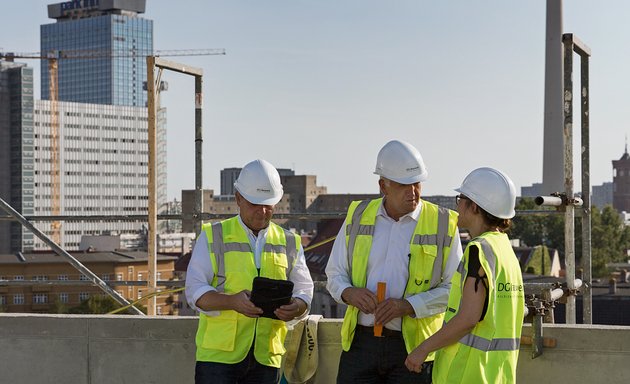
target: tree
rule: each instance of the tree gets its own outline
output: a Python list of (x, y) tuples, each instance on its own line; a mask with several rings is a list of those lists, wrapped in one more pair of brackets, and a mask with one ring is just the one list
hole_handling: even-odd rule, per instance
[[(600, 210), (594, 206), (591, 211), (591, 251), (593, 276), (603, 277), (607, 276), (606, 263), (623, 261), (626, 256), (626, 250), (630, 248), (630, 227), (625, 226), (615, 209), (609, 205)], [(549, 214), (531, 215), (518, 215), (514, 218), (511, 238), (519, 238), (527, 246), (547, 245), (549, 247), (558, 249), (559, 253), (564, 254), (565, 247), (564, 232), (564, 215), (553, 212), (553, 208), (536, 206), (532, 198), (523, 198), (516, 207), (517, 210), (550, 210)], [(575, 217), (575, 252), (578, 265), (582, 255), (581, 218)]]
[(626, 253), (630, 246), (630, 227), (625, 226), (616, 210), (612, 206), (606, 205), (601, 212), (597, 208), (593, 208), (591, 217), (592, 233), (591, 248), (592, 246), (592, 267), (594, 276), (605, 276), (608, 272), (606, 269), (606, 263), (620, 262), (627, 258)]
[(68, 306), (63, 303), (57, 298), (56, 298), (48, 310), (48, 313), (59, 314), (68, 313), (68, 308), (66, 307)]
[(512, 229), (510, 234), (512, 238), (517, 238), (521, 240), (525, 246), (530, 246), (545, 245), (552, 248), (558, 249), (559, 252), (564, 252), (564, 216), (555, 212), (555, 208), (537, 206), (532, 198), (522, 198), (516, 208), (518, 211), (526, 210), (549, 211), (548, 215), (543, 213), (535, 215), (518, 215), (514, 218)]

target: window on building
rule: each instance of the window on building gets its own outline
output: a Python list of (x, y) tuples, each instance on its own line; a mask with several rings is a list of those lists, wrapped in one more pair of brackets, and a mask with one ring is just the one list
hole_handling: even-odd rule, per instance
[(156, 313), (157, 315), (161, 315), (162, 313), (162, 308), (161, 306), (157, 306), (156, 309)]
[(2, 295), (0, 295), (0, 305), (7, 305), (7, 300), (6, 296)]
[(160, 281), (161, 279), (162, 281), (162, 274), (161, 272), (157, 272), (157, 275), (156, 280)]
[(62, 303), (68, 303), (69, 301), (69, 297), (68, 293), (59, 293), (59, 301)]
[(103, 274), (101, 278), (102, 278), (103, 281), (110, 281), (110, 274)]
[(13, 279), (14, 280), (18, 281), (22, 281), (24, 280), (24, 276), (22, 275), (15, 275)]
[(89, 278), (85, 275), (81, 274), (80, 277), (80, 281), (89, 281)]
[(60, 274), (62, 275), (58, 275), (58, 280), (61, 281), (68, 281), (68, 275), (66, 274)]
[(79, 300), (82, 302), (90, 298), (90, 294), (86, 292), (82, 292), (80, 293), (79, 294)]
[(138, 299), (142, 298), (143, 296), (143, 291), (139, 289), (138, 292)]
[(17, 304), (20, 305), (24, 304), (24, 294), (20, 293), (18, 294), (14, 294), (13, 297), (13, 304)]
[(138, 273), (138, 281), (143, 281), (143, 275), (142, 273)]
[(48, 301), (48, 294), (38, 293), (33, 295), (33, 304), (46, 304)]

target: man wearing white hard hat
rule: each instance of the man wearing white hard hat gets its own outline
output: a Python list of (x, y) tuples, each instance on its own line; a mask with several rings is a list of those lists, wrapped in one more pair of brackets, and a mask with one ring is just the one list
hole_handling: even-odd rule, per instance
[(485, 167), (473, 170), (456, 190), (459, 194), (456, 198), (460, 226), (469, 230), (472, 240), (468, 243), (461, 262), (453, 278), (444, 325), (441, 329), (415, 349), (407, 358), (406, 364), (410, 371), (419, 371), (429, 352), (438, 350), (433, 373), (433, 383), (515, 383), (524, 308), (523, 284), (520, 266), (505, 231), (510, 227), (515, 205), (516, 191), (510, 178), (498, 169)]
[[(220, 222), (204, 224), (195, 245), (187, 272), (186, 283), (186, 297), (190, 306), (200, 312), (199, 326), (196, 337), (196, 357), (195, 380), (196, 384), (277, 383), (287, 330), (285, 322), (306, 315), (313, 296), (313, 284), (305, 259), (299, 235), (290, 232), (271, 222), (274, 207), (282, 198), (283, 190), (277, 170), (266, 160), (255, 160), (244, 166), (235, 184), (235, 198), (240, 211), (237, 216)], [(294, 284), (291, 302), (272, 311), (274, 316), (263, 317), (263, 311), (250, 300), (253, 281), (257, 276), (277, 280), (289, 280)]]
[[(344, 223), (335, 241), (326, 270), (328, 281), (327, 287), (333, 298), (348, 305), (341, 332), (343, 350), (339, 365), (337, 383), (364, 382), (397, 383), (431, 383), (431, 371), (433, 356), (429, 356), (422, 372), (410, 372), (403, 363), (410, 351), (440, 328), (446, 308), (451, 278), (462, 256), (462, 251), (458, 233), (457, 213), (420, 199), (421, 183), (427, 180), (427, 169), (418, 150), (409, 143), (394, 140), (387, 143), (378, 153), (375, 174), (380, 176), (378, 183), (383, 197), (375, 200), (357, 201), (351, 203)], [(384, 299), (379, 302), (376, 294), (379, 281), (386, 283)], [(374, 325), (382, 326), (381, 336), (375, 336)]]

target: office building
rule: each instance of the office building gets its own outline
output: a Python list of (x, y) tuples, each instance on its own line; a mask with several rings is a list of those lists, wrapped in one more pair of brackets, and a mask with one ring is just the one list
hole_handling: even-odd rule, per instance
[[(58, 80), (59, 100), (88, 103), (145, 107), (147, 102), (147, 94), (144, 88), (147, 73), (146, 56), (153, 53), (153, 21), (138, 16), (145, 11), (146, 0), (77, 0), (48, 5), (48, 17), (55, 20), (55, 23), (40, 25), (40, 42), (42, 54), (47, 55), (51, 53), (59, 57), (59, 71)], [(41, 91), (42, 99), (46, 100), (50, 98), (48, 86), (49, 82), (48, 63), (43, 60), (41, 67)], [(77, 58), (65, 58), (66, 54)]]
[(613, 182), (605, 182), (601, 185), (593, 185), (592, 188), (591, 201), (591, 205), (596, 207), (601, 210), (607, 205), (613, 205)]
[[(34, 130), (33, 69), (22, 64), (0, 61), (0, 197), (18, 211), (25, 215), (32, 215), (34, 211)], [(32, 233), (23, 230), (18, 222), (0, 221), (0, 252), (7, 252), (13, 250), (32, 249), (34, 238)]]
[[(121, 106), (64, 102), (57, 105), (60, 207), (60, 215), (130, 215), (147, 213), (148, 151), (147, 124), (147, 109), (143, 107)], [(25, 216), (47, 216), (52, 214), (51, 194), (52, 184), (51, 102), (46, 100), (33, 100), (33, 88), (32, 69), (23, 64), (0, 62), (0, 178), (0, 196)], [(68, 250), (77, 250), (82, 235), (120, 234), (132, 233), (141, 229), (143, 222), (117, 221), (111, 222), (99, 220), (87, 222), (61, 222), (61, 245)], [(49, 249), (46, 245), (17, 223), (5, 221), (0, 223), (0, 253)], [(166, 203), (166, 177), (158, 177), (158, 207)], [(165, 142), (165, 119), (158, 119), (158, 142)], [(35, 223), (44, 233), (51, 234), (50, 222)], [(157, 159), (166, 158), (165, 145), (158, 145)]]
[(543, 192), (543, 184), (541, 183), (534, 183), (530, 186), (522, 186), (521, 189), (521, 196), (524, 197), (535, 197), (543, 195), (542, 190)]

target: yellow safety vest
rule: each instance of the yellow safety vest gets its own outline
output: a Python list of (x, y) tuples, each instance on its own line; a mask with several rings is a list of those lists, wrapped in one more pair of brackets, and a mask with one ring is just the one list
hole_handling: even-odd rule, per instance
[(464, 256), (453, 278), (445, 320), (446, 323), (456, 315), (460, 307), (464, 285), (468, 272), (470, 246), (476, 245), (479, 249), (480, 262), (488, 277), (488, 305), (486, 313), (482, 321), (478, 322), (471, 332), (456, 343), (438, 351), (433, 371), (433, 383), (480, 383), (497, 384), (514, 383), (516, 379), (516, 371), (524, 309), (524, 296), (522, 276), (519, 263), (514, 253), (507, 235), (499, 232), (487, 232), (472, 240), (465, 251)]
[[(433, 288), (441, 283), (443, 270), (447, 261), (453, 236), (456, 236), (457, 213), (421, 199), (422, 209), (410, 243), (409, 278), (405, 290), (404, 297), (408, 297)], [(383, 199), (351, 202), (346, 219), (346, 241), (348, 260), (353, 287), (366, 287), (367, 277), (367, 266), (372, 243), (377, 213)], [(404, 316), (402, 320), (402, 331), (408, 353), (439, 329), (443, 321), (443, 313), (424, 318)], [(344, 318), (341, 333), (343, 350), (348, 351), (352, 343), (358, 319), (359, 308), (349, 305)], [(432, 353), (427, 360), (433, 360), (434, 356)]]
[[(199, 324), (196, 336), (196, 361), (215, 362), (233, 364), (243, 360), (254, 342), (254, 356), (259, 363), (273, 367), (280, 367), (282, 355), (285, 351), (284, 344), (287, 328), (284, 321), (266, 318), (250, 318), (232, 310), (222, 310), (218, 316), (210, 316), (200, 313)], [(220, 222), (204, 224), (202, 228), (206, 233), (210, 255), (215, 277), (211, 283), (218, 291), (227, 294), (235, 294), (245, 289), (251, 290), (254, 277), (259, 275), (255, 263), (254, 255), (247, 235), (236, 217)], [(267, 232), (265, 245), (261, 255), (260, 276), (269, 278), (286, 280), (295, 264), (300, 244), (299, 236), (283, 229), (274, 223), (270, 223)]]

